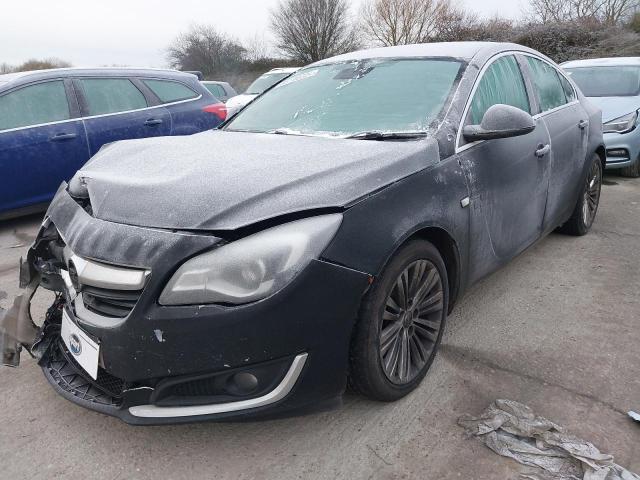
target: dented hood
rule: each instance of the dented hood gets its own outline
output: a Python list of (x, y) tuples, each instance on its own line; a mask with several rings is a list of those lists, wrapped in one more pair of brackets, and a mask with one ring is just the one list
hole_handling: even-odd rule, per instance
[(374, 141), (217, 131), (210, 131), (187, 137), (169, 137), (124, 141), (106, 146), (76, 174), (71, 184), (81, 181), (87, 186), (94, 216), (103, 220), (132, 225), (171, 229), (232, 230), (280, 215), (313, 209), (345, 206), (372, 192), (423, 169), (438, 161), (438, 147), (435, 140), (397, 141)]

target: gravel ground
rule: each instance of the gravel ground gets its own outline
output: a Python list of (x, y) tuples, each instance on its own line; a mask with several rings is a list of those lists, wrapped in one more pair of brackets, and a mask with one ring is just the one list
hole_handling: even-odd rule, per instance
[[(591, 234), (580, 239), (553, 234), (477, 286), (459, 303), (449, 321), (441, 351), (422, 385), (408, 397), (393, 404), (380, 404), (346, 393), (342, 407), (301, 417), (250, 423), (203, 424), (168, 427), (137, 428), (76, 406), (57, 396), (47, 384), (35, 362), (25, 356), (19, 369), (0, 369), (0, 478), (132, 479), (183, 478), (249, 479), (340, 478), (498, 479), (515, 478), (521, 466), (494, 454), (476, 440), (466, 438), (455, 422), (460, 413), (479, 413), (495, 398), (508, 398), (526, 403), (536, 411), (615, 456), (618, 463), (640, 474), (640, 427), (625, 416), (630, 408), (640, 412), (640, 180), (608, 176), (603, 192), (600, 211)], [(0, 223), (0, 306), (6, 309), (17, 290), (17, 262), (36, 233), (40, 217)], [(48, 299), (39, 297), (37, 308), (43, 310)]]

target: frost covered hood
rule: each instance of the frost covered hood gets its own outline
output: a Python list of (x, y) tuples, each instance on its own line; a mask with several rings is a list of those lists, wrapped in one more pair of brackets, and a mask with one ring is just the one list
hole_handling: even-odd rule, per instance
[(603, 122), (605, 123), (631, 113), (640, 108), (640, 97), (634, 96), (632, 97), (588, 97), (592, 103), (602, 110)]
[(232, 230), (284, 214), (319, 208), (342, 207), (372, 192), (436, 163), (439, 159), (437, 142), (431, 139), (412, 141), (374, 141), (217, 131), (210, 131), (191, 136), (152, 138), (119, 142), (105, 147), (77, 173), (72, 183), (80, 179), (86, 182), (94, 216), (103, 220), (132, 225), (175, 229)]

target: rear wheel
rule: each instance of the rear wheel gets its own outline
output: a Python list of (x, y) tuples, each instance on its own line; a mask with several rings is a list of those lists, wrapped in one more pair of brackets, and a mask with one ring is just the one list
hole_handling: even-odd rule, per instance
[(583, 184), (579, 198), (571, 217), (559, 230), (563, 233), (576, 236), (585, 235), (590, 229), (594, 222), (599, 205), (602, 183), (602, 164), (599, 156), (595, 155), (591, 161), (591, 165)]
[(446, 268), (439, 252), (431, 243), (424, 241), (413, 241), (398, 251), (385, 269), (363, 301), (351, 346), (349, 383), (354, 390), (376, 400), (391, 401), (401, 398), (416, 388), (431, 366), (442, 337), (446, 320), (448, 300), (448, 284)]
[(630, 166), (624, 168), (620, 170), (620, 172), (622, 176), (635, 178), (640, 177), (640, 158), (638, 158), (634, 164)]

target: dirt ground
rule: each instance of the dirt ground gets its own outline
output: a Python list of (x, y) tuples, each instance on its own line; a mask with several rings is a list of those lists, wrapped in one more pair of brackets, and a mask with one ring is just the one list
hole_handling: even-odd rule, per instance
[[(618, 463), (640, 474), (640, 426), (625, 416), (630, 408), (640, 412), (640, 181), (608, 176), (593, 233), (580, 239), (553, 234), (477, 286), (459, 303), (449, 321), (442, 349), (420, 389), (395, 404), (375, 403), (348, 393), (341, 408), (300, 417), (251, 423), (204, 424), (167, 427), (130, 427), (113, 418), (87, 411), (62, 399), (48, 386), (35, 362), (24, 355), (19, 369), (0, 369), (0, 479), (38, 478), (173, 479), (198, 478), (234, 479), (269, 478), (282, 480), (300, 478), (393, 479), (516, 479), (520, 465), (496, 455), (474, 439), (467, 439), (455, 421), (463, 413), (479, 413), (495, 398), (509, 398), (526, 403), (536, 411), (615, 456)], [(39, 216), (0, 224), (0, 306), (6, 309), (17, 290), (17, 262), (36, 233)]]

